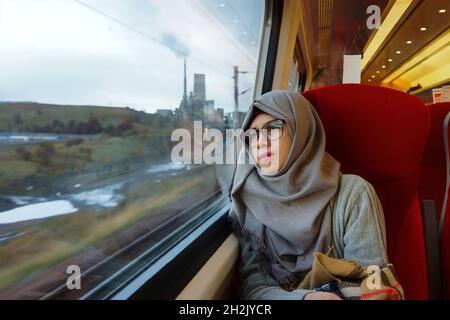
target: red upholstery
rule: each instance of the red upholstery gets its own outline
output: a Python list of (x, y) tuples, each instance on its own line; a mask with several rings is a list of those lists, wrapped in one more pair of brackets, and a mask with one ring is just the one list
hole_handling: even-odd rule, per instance
[(445, 219), (443, 225), (441, 236), (441, 252), (440, 250), (441, 256), (442, 267), (443, 283), (443, 291), (444, 299), (450, 299), (450, 273), (449, 275), (450, 267), (450, 201), (447, 201), (447, 203), (445, 215)]
[(445, 152), (443, 134), (443, 125), (445, 118), (450, 111), (450, 103), (429, 104), (428, 108), (430, 113), (431, 123), (429, 136), (423, 160), (422, 169), (419, 182), (419, 198), (422, 200), (435, 200), (438, 213), (438, 221), (440, 215), (444, 197), (446, 184), (446, 167)]
[(422, 159), (427, 139), (430, 122), (427, 107), (417, 98), (402, 92), (377, 86), (349, 84), (324, 87), (306, 92), (303, 95), (311, 102), (318, 112), (323, 123), (327, 137), (327, 150), (341, 163), (343, 172), (357, 174), (371, 183), (375, 188), (382, 203), (386, 221), (388, 254), (390, 260), (394, 265), (407, 299), (427, 299), (428, 295), (426, 259), (420, 205), (417, 193), (418, 182)]
[[(446, 168), (445, 149), (443, 135), (443, 126), (445, 118), (450, 111), (450, 102), (430, 105), (429, 108), (431, 119), (431, 125), (429, 138), (424, 159), (420, 182), (419, 194), (422, 199), (431, 199), (436, 200), (438, 211), (438, 215), (440, 215), (445, 193), (446, 181), (447, 175)], [(443, 284), (443, 293), (445, 299), (450, 299), (450, 275), (447, 270), (450, 270), (450, 203), (447, 201), (444, 223), (441, 236), (441, 252)]]

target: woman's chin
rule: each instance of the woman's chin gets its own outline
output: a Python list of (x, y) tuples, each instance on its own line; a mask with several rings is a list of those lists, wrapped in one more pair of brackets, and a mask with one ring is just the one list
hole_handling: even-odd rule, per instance
[(277, 173), (278, 172), (278, 168), (271, 163), (269, 163), (266, 165), (259, 164), (259, 166), (262, 172), (267, 175), (273, 175)]
[(277, 158), (272, 155), (271, 156), (259, 159), (258, 160), (257, 164), (261, 171), (266, 175), (273, 175), (277, 173), (279, 169)]
[(271, 157), (264, 157), (266, 158), (259, 159), (259, 163), (258, 163), (260, 167), (265, 168), (267, 168), (271, 166)]

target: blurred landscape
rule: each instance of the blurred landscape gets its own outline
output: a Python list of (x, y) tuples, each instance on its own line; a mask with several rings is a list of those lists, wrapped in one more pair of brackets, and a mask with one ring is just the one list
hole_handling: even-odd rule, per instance
[[(144, 113), (128, 108), (88, 106), (63, 106), (23, 102), (17, 103), (4, 103), (0, 104), (0, 294), (4, 289), (4, 296), (9, 297), (15, 286), (24, 284), (68, 259), (80, 254), (78, 263), (82, 264), (82, 253), (93, 246), (99, 246), (106, 250), (105, 257), (114, 252), (111, 246), (103, 247), (102, 243), (138, 223), (159, 215), (167, 219), (189, 206), (193, 206), (218, 189), (216, 170), (211, 166), (179, 164), (172, 163), (170, 157), (172, 147), (176, 142), (170, 142), (171, 131), (177, 128), (191, 128), (188, 121), (173, 114), (165, 115)], [(135, 238), (150, 229), (142, 229), (132, 233)], [(148, 228), (153, 228), (155, 224), (148, 224)]]
[(173, 117), (167, 117), (156, 114), (149, 114), (125, 108), (81, 106), (61, 106), (30, 103), (1, 103), (0, 111), (0, 194), (6, 194), (21, 192), (25, 189), (31, 194), (38, 194), (51, 191), (41, 189), (49, 186), (48, 182), (57, 184), (61, 192), (70, 186), (60, 182), (61, 178), (66, 181), (68, 175), (83, 173), (82, 181), (87, 182), (129, 170), (131, 166), (144, 163), (156, 163), (170, 160), (170, 133), (178, 125), (183, 125)]

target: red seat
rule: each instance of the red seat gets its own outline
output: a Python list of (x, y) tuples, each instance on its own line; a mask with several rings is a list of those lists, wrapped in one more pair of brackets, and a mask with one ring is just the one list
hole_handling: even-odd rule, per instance
[[(441, 260), (443, 280), (443, 293), (444, 299), (450, 299), (450, 273), (449, 275), (450, 267), (450, 194), (450, 190), (447, 189), (447, 198), (445, 210), (443, 213), (445, 215), (441, 218), (441, 222), (440, 226), (441, 230), (440, 236), (441, 252)], [(446, 172), (447, 180), (450, 180), (450, 176)], [(446, 134), (449, 135), (448, 129)], [(450, 155), (446, 154), (449, 158)]]
[(372, 183), (382, 203), (385, 216), (387, 233), (387, 247), (389, 259), (394, 265), (401, 284), (404, 286), (406, 299), (428, 299), (426, 256), (420, 205), (417, 192), (420, 169), (428, 134), (430, 123), (427, 107), (417, 98), (399, 91), (378, 86), (348, 84), (324, 87), (303, 93), (316, 109), (323, 123), (327, 137), (327, 151), (340, 161), (344, 173), (357, 174)]
[(445, 189), (449, 178), (447, 172), (450, 168), (447, 168), (444, 134), (450, 139), (448, 129), (444, 130), (445, 119), (450, 112), (450, 102), (430, 105), (429, 108), (431, 119), (431, 127), (425, 155), (424, 157), (419, 189), (419, 195), (421, 199), (428, 199), (436, 201), (441, 230), (440, 239), (441, 258), (443, 282), (443, 294), (445, 299), (450, 299), (450, 275), (448, 271), (450, 267), (450, 194), (447, 194), (447, 204), (444, 206), (445, 193), (450, 191)]
[(439, 219), (442, 209), (446, 185), (446, 164), (444, 143), (443, 134), (443, 127), (445, 118), (450, 111), (450, 103), (440, 103), (427, 106), (430, 112), (431, 124), (428, 140), (425, 151), (419, 183), (419, 196), (420, 200), (435, 200), (437, 209), (438, 219)]

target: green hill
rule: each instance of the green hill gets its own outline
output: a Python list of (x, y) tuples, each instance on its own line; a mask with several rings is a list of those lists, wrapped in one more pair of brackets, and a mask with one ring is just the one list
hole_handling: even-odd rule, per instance
[[(117, 126), (126, 121), (132, 122), (141, 126), (151, 126), (155, 120), (155, 115), (137, 111), (129, 108), (90, 106), (66, 105), (56, 105), (27, 102), (4, 102), (0, 104), (0, 131), (12, 131), (21, 132), (25, 131), (42, 132), (67, 133), (78, 133), (76, 132), (67, 132), (71, 121), (73, 127), (81, 122), (86, 123), (95, 118), (101, 125), (103, 129), (113, 126)], [(55, 127), (59, 127), (59, 132), (54, 132)]]

